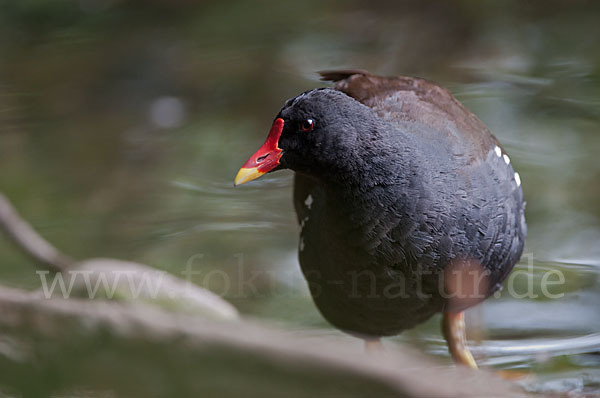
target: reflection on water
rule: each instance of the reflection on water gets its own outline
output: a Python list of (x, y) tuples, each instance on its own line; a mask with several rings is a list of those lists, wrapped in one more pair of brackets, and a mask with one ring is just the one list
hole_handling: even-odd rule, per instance
[[(534, 255), (532, 281), (538, 293), (543, 272), (556, 269), (564, 274), (566, 282), (551, 291), (565, 296), (550, 300), (510, 297), (506, 292), (469, 312), (475, 353), (483, 364), (503, 369), (529, 369), (537, 376), (526, 384), (533, 392), (600, 392), (599, 357), (600, 303), (600, 165), (598, 161), (600, 108), (599, 2), (577, 7), (561, 2), (417, 2), (379, 1), (377, 9), (364, 2), (309, 1), (296, 3), (293, 10), (277, 2), (269, 6), (250, 1), (220, 2), (155, 2), (140, 9), (130, 2), (107, 2), (100, 8), (80, 8), (77, 2), (8, 2), (0, 8), (0, 187), (42, 234), (66, 252), (80, 258), (103, 256), (140, 261), (179, 275), (191, 258), (200, 272), (194, 280), (224, 295), (246, 314), (281, 321), (303, 329), (327, 326), (312, 304), (296, 262), (298, 230), (291, 202), (291, 172), (279, 172), (234, 190), (231, 182), (238, 168), (263, 141), (274, 116), (287, 98), (322, 84), (313, 72), (320, 69), (358, 66), (382, 74), (412, 74), (435, 80), (448, 87), (491, 128), (506, 148), (523, 181), (529, 230), (526, 252)], [(0, 236), (0, 280), (10, 285), (36, 287), (35, 275), (28, 262)], [(438, 318), (397, 338), (423, 347), (435, 355), (448, 356), (439, 336)], [(233, 287), (245, 276), (259, 275), (250, 291), (231, 291), (217, 279), (206, 278), (213, 269), (228, 273)], [(528, 281), (522, 274), (515, 282), (520, 287)], [(526, 259), (517, 269), (529, 272)]]
[(546, 361), (551, 357), (563, 355), (567, 355), (593, 353), (600, 350), (600, 334), (596, 333), (584, 336), (559, 338), (537, 338), (533, 341), (523, 340), (486, 341), (485, 345), (477, 346), (474, 352), (479, 355), (494, 357), (501, 357), (496, 360), (492, 358), (485, 362), (489, 364), (505, 364), (532, 359), (539, 359)]

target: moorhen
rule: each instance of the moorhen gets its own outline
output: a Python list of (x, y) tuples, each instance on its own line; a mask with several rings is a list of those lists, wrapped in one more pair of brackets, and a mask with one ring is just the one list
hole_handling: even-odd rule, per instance
[(295, 170), (294, 203), (300, 227), (299, 261), (314, 301), (323, 316), (337, 328), (365, 339), (367, 347), (380, 344), (379, 337), (395, 335), (426, 320), (439, 311), (443, 313), (442, 330), (454, 362), (476, 368), (476, 364), (466, 345), (463, 311), (494, 293), (520, 258), (526, 234), (523, 197), (520, 176), (512, 168), (509, 157), (498, 141), (480, 120), (453, 97), (449, 91), (427, 80), (411, 77), (380, 77), (361, 70), (320, 72), (322, 79), (335, 82), (334, 88), (319, 88), (305, 92), (287, 101), (276, 117), (264, 145), (242, 166), (235, 179), (237, 186), (274, 170), (287, 169)]

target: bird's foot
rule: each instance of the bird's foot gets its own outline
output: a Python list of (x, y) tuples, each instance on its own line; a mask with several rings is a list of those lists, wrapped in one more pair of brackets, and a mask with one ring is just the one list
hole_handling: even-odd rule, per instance
[(506, 380), (515, 381), (522, 381), (526, 379), (534, 379), (535, 375), (531, 372), (519, 370), (508, 369), (506, 370), (499, 370), (495, 372), (499, 377)]

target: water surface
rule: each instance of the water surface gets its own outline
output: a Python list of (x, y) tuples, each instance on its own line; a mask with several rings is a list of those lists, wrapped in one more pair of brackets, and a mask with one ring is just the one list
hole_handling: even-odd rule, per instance
[[(314, 72), (322, 68), (361, 67), (376, 73), (418, 75), (444, 84), (486, 123), (503, 144), (524, 184), (529, 234), (525, 250), (531, 256), (536, 293), (543, 273), (553, 269), (565, 274), (565, 283), (551, 291), (561, 298), (515, 298), (506, 293), (468, 312), (475, 356), (486, 367), (524, 370), (535, 375), (522, 383), (530, 390), (542, 394), (600, 394), (600, 205), (600, 134), (600, 7), (597, 3), (457, 1), (411, 2), (308, 1), (285, 4), (247, 1), (191, 3), (152, 2), (142, 7), (133, 2), (95, 1), (4, 2), (0, 11), (0, 188), (45, 237), (76, 258), (103, 256), (143, 262), (179, 275), (190, 261), (199, 272), (193, 280), (224, 296), (244, 313), (304, 330), (329, 327), (312, 305), (296, 261), (298, 231), (291, 203), (291, 172), (280, 172), (234, 190), (231, 182), (238, 168), (264, 139), (275, 114), (287, 98), (322, 84)], [(29, 261), (0, 237), (0, 281), (13, 286), (36, 288), (39, 283)], [(404, 341), (448, 361), (436, 318), (392, 341)], [(530, 272), (526, 258), (518, 268)]]

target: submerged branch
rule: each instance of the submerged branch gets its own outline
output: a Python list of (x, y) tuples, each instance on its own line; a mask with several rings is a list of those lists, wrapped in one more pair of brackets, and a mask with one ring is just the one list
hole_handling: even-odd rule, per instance
[(60, 252), (42, 237), (23, 219), (5, 196), (0, 192), (0, 225), (17, 246), (28, 255), (51, 271), (57, 272), (64, 271), (70, 267), (72, 263), (71, 259)]

